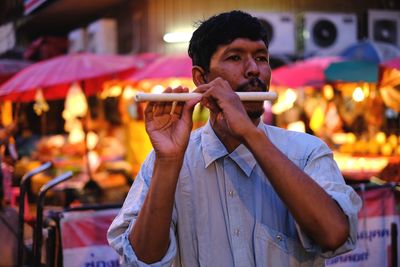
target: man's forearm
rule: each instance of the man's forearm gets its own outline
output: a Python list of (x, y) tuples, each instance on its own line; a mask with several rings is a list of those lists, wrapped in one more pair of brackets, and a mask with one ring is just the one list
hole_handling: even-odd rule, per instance
[(254, 156), (276, 191), (304, 231), (316, 242), (325, 249), (331, 250), (339, 246), (344, 243), (348, 235), (349, 229), (347, 218), (335, 202), (316, 182), (293, 163), (278, 149), (274, 146), (261, 130), (257, 128), (249, 131), (249, 135), (245, 138), (245, 143)]
[(138, 258), (142, 261), (148, 263), (152, 263), (161, 260), (167, 251), (169, 244), (169, 230), (171, 224), (175, 193), (178, 177), (182, 164), (182, 159), (166, 160), (157, 160), (156, 158), (152, 178), (149, 190), (141, 210), (129, 237), (130, 242)]

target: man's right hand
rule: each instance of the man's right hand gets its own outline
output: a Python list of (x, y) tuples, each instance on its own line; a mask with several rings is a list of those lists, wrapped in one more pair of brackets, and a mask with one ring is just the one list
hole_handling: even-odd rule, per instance
[[(129, 238), (131, 244), (138, 258), (145, 263), (153, 263), (161, 260), (165, 254), (170, 243), (170, 238), (169, 234), (173, 210), (175, 192), (180, 170), (182, 165), (184, 153), (187, 147), (192, 126), (192, 115), (195, 104), (200, 101), (200, 96), (199, 99), (174, 104), (170, 102), (150, 102), (145, 110), (145, 118), (146, 130), (152, 143), (156, 156), (151, 182), (147, 195)], [(179, 87), (175, 89), (167, 88), (164, 93), (177, 93), (188, 92), (187, 88)]]
[[(185, 102), (171, 103), (173, 102), (149, 102), (145, 110), (145, 119), (146, 129), (158, 159), (167, 159), (182, 158), (188, 144), (190, 133), (192, 129), (192, 116), (194, 107), (200, 100), (200, 96), (199, 99), (195, 99)], [(174, 89), (168, 88), (163, 93), (177, 93), (188, 92), (188, 88), (178, 87)]]

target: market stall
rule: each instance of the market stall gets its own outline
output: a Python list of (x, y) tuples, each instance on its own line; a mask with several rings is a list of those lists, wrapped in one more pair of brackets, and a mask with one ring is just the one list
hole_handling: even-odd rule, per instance
[[(400, 73), (395, 69), (369, 61), (357, 61), (340, 58), (324, 65), (320, 64), (319, 70), (324, 78), (316, 79), (322, 75), (315, 74), (308, 82), (304, 76), (302, 81), (283, 76), (284, 66), (272, 72), (272, 77), (277, 73), (277, 78), (273, 78), (272, 89), (279, 93), (278, 99), (271, 107), (275, 124), (284, 128), (311, 133), (321, 138), (333, 149), (336, 160), (344, 176), (349, 183), (353, 183), (369, 181), (371, 177), (380, 175), (382, 170), (389, 164), (395, 164), (400, 158), (399, 146), (400, 142), (400, 129), (398, 91)], [(291, 70), (293, 75), (294, 66), (304, 64), (303, 70), (307, 71), (307, 64), (301, 61), (292, 65), (287, 71)], [(318, 62), (327, 62), (330, 58), (321, 58)], [(302, 70), (299, 66), (298, 75), (300, 76)], [(316, 67), (311, 71), (316, 72)]]
[[(130, 56), (104, 55), (97, 55), (85, 53), (60, 56), (33, 64), (21, 71), (1, 86), (0, 91), (0, 101), (13, 101), (14, 107), (18, 107), (22, 103), (33, 101), (34, 112), (39, 115), (43, 130), (50, 122), (46, 121), (46, 116), (49, 110), (48, 100), (65, 99), (61, 120), (65, 121), (65, 131), (69, 134), (49, 135), (43, 132), (32, 154), (28, 157), (21, 158), (16, 164), (16, 174), (21, 176), (42, 162), (50, 160), (54, 165), (53, 174), (58, 174), (67, 170), (73, 170), (76, 177), (61, 190), (65, 192), (71, 189), (78, 190), (81, 194), (85, 189), (101, 191), (108, 201), (120, 201), (121, 195), (117, 200), (115, 191), (110, 197), (105, 194), (123, 186), (125, 193), (129, 187), (127, 176), (119, 170), (124, 167), (129, 170), (128, 164), (119, 163), (117, 171), (114, 164), (110, 169), (105, 166), (107, 162), (112, 162), (122, 158), (123, 151), (112, 151), (110, 147), (118, 148), (113, 141), (121, 139), (112, 136), (116, 130), (104, 118), (104, 113), (95, 113), (102, 109), (92, 104), (103, 105), (97, 98), (96, 94), (102, 90), (104, 82), (113, 79), (120, 78), (139, 69), (147, 63), (146, 58)], [(33, 178), (31, 190), (36, 195), (40, 187), (51, 179), (52, 175), (46, 173)], [(84, 193), (80, 196), (86, 196), (91, 195)], [(84, 199), (89, 202), (94, 199)], [(62, 203), (66, 199), (59, 199)], [(20, 112), (21, 116), (27, 115)]]
[(309, 132), (323, 139), (333, 150), (335, 159), (347, 183), (353, 186), (363, 201), (363, 205), (359, 215), (359, 221), (357, 237), (357, 246), (354, 251), (335, 257), (326, 261), (326, 266), (350, 267), (359, 266), (397, 266), (399, 250), (398, 245), (398, 234), (399, 218), (398, 207), (399, 203), (400, 159), (400, 75), (398, 61), (392, 60), (388, 65), (365, 61), (357, 61), (341, 59), (326, 65), (322, 70), (324, 78), (316, 82), (293, 83), (301, 79), (291, 79), (289, 74), (285, 85), (285, 79), (275, 79), (271, 90), (277, 91), (279, 95), (278, 100), (271, 107), (275, 122), (278, 126), (297, 131)]

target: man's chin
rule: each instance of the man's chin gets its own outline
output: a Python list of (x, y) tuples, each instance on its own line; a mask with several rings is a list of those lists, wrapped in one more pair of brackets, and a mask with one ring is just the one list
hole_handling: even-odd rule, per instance
[(254, 111), (255, 112), (247, 112), (248, 115), (251, 120), (253, 120), (258, 119), (262, 116), (263, 112), (259, 112), (258, 110), (258, 112)]
[(260, 118), (263, 114), (264, 113), (263, 102), (248, 102), (244, 104), (244, 106), (248, 115), (250, 119), (256, 119)]

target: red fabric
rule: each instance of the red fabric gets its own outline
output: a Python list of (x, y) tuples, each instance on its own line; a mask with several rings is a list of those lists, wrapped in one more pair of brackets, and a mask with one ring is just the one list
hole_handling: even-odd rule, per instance
[(397, 215), (396, 208), (396, 202), (395, 193), (393, 189), (389, 188), (378, 188), (376, 189), (372, 189), (364, 191), (360, 190), (357, 192), (363, 201), (363, 207), (359, 213), (359, 218), (370, 217), (381, 217), (393, 215)]
[(88, 211), (74, 212), (74, 216), (62, 222), (61, 227), (62, 243), (63, 249), (94, 246), (95, 245), (108, 245), (108, 242), (106, 236), (107, 231), (118, 211), (116, 210), (105, 213), (93, 211)]
[(108, 55), (97, 55), (85, 53), (73, 54), (60, 56), (33, 64), (19, 72), (1, 86), (0, 87), (0, 99), (9, 99), (15, 101), (32, 101), (35, 95), (35, 91), (40, 88), (43, 92), (46, 99), (57, 99), (65, 97), (71, 83), (83, 81), (87, 81), (83, 90), (89, 95), (102, 89), (101, 83), (107, 79), (112, 79), (119, 78), (119, 73), (140, 68), (144, 63), (139, 59), (132, 56)]
[(343, 60), (339, 57), (316, 57), (308, 59), (302, 61), (298, 61), (292, 64), (286, 65), (278, 68), (272, 71), (272, 84), (278, 86), (285, 86), (294, 88), (308, 86), (322, 86), (325, 82), (324, 70), (333, 62), (337, 62)]

